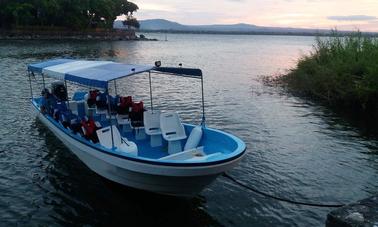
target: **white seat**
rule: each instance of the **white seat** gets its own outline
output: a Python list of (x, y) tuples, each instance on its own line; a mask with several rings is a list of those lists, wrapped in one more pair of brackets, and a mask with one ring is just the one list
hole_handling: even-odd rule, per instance
[(173, 154), (182, 151), (181, 142), (181, 140), (186, 139), (186, 135), (184, 127), (177, 113), (162, 113), (160, 116), (160, 126), (162, 133), (163, 138), (168, 141), (168, 152), (169, 154)]
[(162, 133), (160, 127), (160, 111), (156, 111), (152, 112), (150, 111), (146, 111), (143, 116), (144, 120), (145, 133), (150, 136), (150, 143), (151, 147), (155, 147), (163, 145), (162, 144), (162, 140), (161, 135)]
[[(127, 138), (121, 136), (117, 127), (113, 125), (112, 127), (113, 133), (113, 137), (114, 147), (116, 147), (116, 150), (119, 151), (129, 153), (135, 155), (137, 155), (138, 149), (137, 150), (137, 145), (133, 142), (127, 140)], [(100, 144), (105, 147), (109, 149), (112, 149), (112, 134), (110, 126), (103, 128), (96, 131)]]
[(186, 150), (182, 152), (177, 153), (168, 155), (158, 159), (161, 160), (186, 160), (191, 159), (191, 158), (200, 156), (201, 157), (206, 156), (206, 153), (204, 153), (203, 148), (204, 147), (198, 147), (198, 148), (187, 150)]
[(78, 106), (76, 101), (69, 101), (69, 108), (73, 114), (78, 115)]
[(116, 116), (117, 122), (119, 125), (130, 124), (130, 120), (128, 116), (129, 115), (125, 115), (117, 114)]
[(130, 126), (130, 120), (128, 116), (129, 115), (123, 115), (117, 114), (116, 117), (117, 123), (121, 128), (122, 126), (122, 130), (123, 134), (125, 132), (131, 132), (132, 130)]

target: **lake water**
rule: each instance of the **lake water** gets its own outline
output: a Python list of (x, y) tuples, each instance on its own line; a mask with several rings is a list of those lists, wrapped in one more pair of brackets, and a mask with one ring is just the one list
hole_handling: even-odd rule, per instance
[[(194, 199), (179, 199), (152, 194), (124, 187), (106, 180), (92, 172), (33, 116), (28, 102), (29, 86), (26, 75), (26, 67), (29, 63), (62, 56), (145, 64), (151, 64), (160, 59), (163, 65), (177, 65), (182, 62), (184, 67), (198, 67), (204, 70), (207, 125), (235, 134), (244, 140), (248, 147), (246, 156), (239, 166), (228, 174), (264, 192), (296, 200), (325, 203), (345, 203), (355, 201), (376, 193), (378, 185), (378, 142), (375, 136), (366, 135), (363, 131), (326, 108), (286, 93), (278, 88), (264, 86), (260, 81), (261, 76), (277, 75), (293, 67), (300, 56), (310, 52), (315, 37), (273, 36), (189, 35), (168, 34), (168, 41), (146, 42), (104, 42), (0, 41), (0, 98), (1, 102), (0, 123), (0, 225), (36, 226), (41, 225), (121, 225), (208, 226), (323, 226), (330, 208), (315, 208), (288, 204), (260, 196), (246, 190), (221, 177)], [(154, 104), (162, 109), (178, 110), (185, 121), (200, 121), (200, 87), (197, 81), (166, 76), (153, 76)], [(132, 94), (148, 103), (148, 77), (142, 76), (120, 80), (121, 93)], [(148, 37), (165, 38), (160, 34), (147, 34)]]

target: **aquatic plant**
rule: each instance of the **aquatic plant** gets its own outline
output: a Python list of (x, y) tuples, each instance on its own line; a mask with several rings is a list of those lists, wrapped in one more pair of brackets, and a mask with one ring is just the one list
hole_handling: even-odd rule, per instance
[(378, 116), (378, 38), (364, 36), (360, 32), (356, 32), (347, 36), (343, 36), (335, 31), (331, 37), (317, 37), (313, 50), (310, 54), (301, 58), (298, 62), (297, 66), (284, 75), (280, 76), (277, 80), (291, 91), (303, 95), (319, 100), (324, 101), (328, 104), (335, 106), (344, 107), (356, 111), (360, 111)]

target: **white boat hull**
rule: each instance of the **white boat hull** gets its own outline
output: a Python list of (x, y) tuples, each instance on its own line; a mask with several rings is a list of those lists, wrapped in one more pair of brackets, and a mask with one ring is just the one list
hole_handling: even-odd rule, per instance
[(204, 166), (172, 166), (158, 165), (151, 163), (144, 163), (121, 158), (98, 150), (79, 141), (62, 130), (53, 123), (47, 117), (40, 113), (36, 106), (33, 106), (39, 119), (90, 169), (103, 177), (126, 186), (162, 194), (178, 196), (193, 196), (197, 194), (213, 181), (220, 174), (234, 167), (240, 160), (243, 157), (241, 156), (228, 162), (212, 165)]

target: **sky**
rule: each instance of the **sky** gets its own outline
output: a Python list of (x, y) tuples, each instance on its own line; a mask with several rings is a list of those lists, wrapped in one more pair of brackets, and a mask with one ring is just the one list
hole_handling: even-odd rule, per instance
[(378, 32), (378, 0), (194, 0), (190, 1), (186, 0), (130, 0), (138, 5), (140, 9), (135, 15), (139, 20), (148, 19), (165, 19), (188, 25), (247, 23), (262, 26), (287, 27), (310, 28), (336, 28), (340, 30), (350, 30), (373, 31)]

